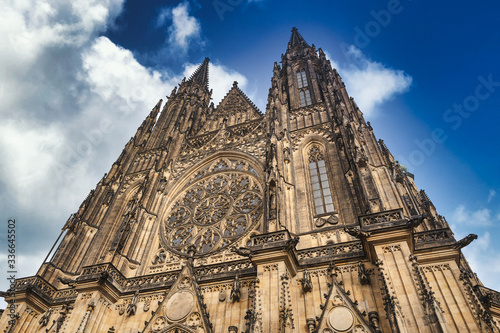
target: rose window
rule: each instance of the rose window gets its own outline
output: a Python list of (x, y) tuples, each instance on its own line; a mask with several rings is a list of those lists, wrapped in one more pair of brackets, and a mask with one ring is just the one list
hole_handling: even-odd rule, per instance
[(262, 216), (263, 205), (262, 198), (262, 188), (254, 173), (244, 172), (247, 170), (232, 170), (219, 162), (209, 175), (193, 180), (176, 199), (169, 209), (162, 224), (161, 239), (165, 246), (177, 253), (186, 253), (187, 247), (194, 245), (197, 249), (197, 254), (203, 254), (222, 249), (241, 238), (256, 227)]

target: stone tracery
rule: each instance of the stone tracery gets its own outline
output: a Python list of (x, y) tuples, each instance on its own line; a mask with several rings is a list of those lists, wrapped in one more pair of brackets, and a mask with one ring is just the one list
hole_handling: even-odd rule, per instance
[(219, 159), (212, 164), (205, 173), (197, 173), (195, 179), (191, 181), (171, 207), (163, 223), (162, 234), (163, 245), (178, 253), (184, 253), (189, 245), (193, 244), (198, 248), (197, 254), (204, 254), (221, 249), (236, 241), (256, 227), (261, 219), (263, 207), (262, 203), (263, 191), (254, 169), (242, 161)]

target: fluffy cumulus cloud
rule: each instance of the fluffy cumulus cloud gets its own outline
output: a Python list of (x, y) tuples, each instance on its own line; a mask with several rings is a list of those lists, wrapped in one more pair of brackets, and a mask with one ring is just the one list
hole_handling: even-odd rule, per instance
[(474, 225), (477, 226), (491, 226), (493, 223), (494, 217), (492, 217), (492, 212), (489, 208), (484, 208), (476, 210), (472, 210), (468, 209), (465, 205), (459, 205), (453, 213), (452, 218), (454, 223)]
[(348, 49), (346, 55), (348, 56), (349, 62), (343, 65), (334, 62), (330, 56), (326, 54), (343, 79), (350, 95), (355, 96), (355, 100), (359, 107), (365, 115), (373, 115), (381, 104), (399, 94), (406, 92), (412, 84), (412, 77), (403, 71), (389, 68), (378, 62), (372, 61), (365, 56), (359, 49), (352, 45)]
[[(137, 61), (132, 52), (117, 45), (107, 38), (98, 36), (115, 20), (123, 5), (123, 0), (77, 0), (69, 2), (41, 0), (33, 4), (21, 1), (2, 4), (2, 17), (0, 27), (0, 123), (0, 219), (16, 218), (17, 223), (19, 276), (34, 275), (67, 218), (74, 211), (119, 155), (123, 147), (158, 100), (170, 92), (183, 76), (189, 76), (198, 64), (185, 64), (184, 69), (175, 75), (159, 72), (143, 66)], [(185, 2), (172, 9), (167, 31), (171, 32), (172, 43), (179, 47), (189, 47), (190, 43), (201, 31), (198, 21), (188, 15), (189, 6)], [(211, 86), (214, 90), (214, 100), (221, 99), (235, 79), (243, 85), (247, 82), (245, 77), (219, 64), (210, 67)], [(7, 290), (6, 281), (0, 281), (0, 290)], [(5, 268), (5, 258), (0, 255), (0, 266)]]
[[(476, 272), (481, 281), (488, 287), (498, 290), (500, 289), (500, 281), (497, 277), (500, 272), (498, 265), (500, 261), (500, 255), (492, 242), (490, 232), (500, 220), (500, 215), (496, 207), (492, 208), (485, 207), (476, 209), (471, 209), (465, 205), (459, 205), (454, 210), (449, 220), (452, 230), (454, 230), (456, 239), (461, 239), (471, 232), (478, 234), (478, 239), (468, 246), (463, 249), (465, 256), (474, 272)], [(490, 190), (487, 203), (490, 203), (493, 195)]]
[(486, 287), (496, 290), (500, 290), (500, 281), (498, 277), (500, 273), (500, 267), (498, 264), (500, 261), (500, 255), (493, 247), (491, 243), (491, 236), (489, 232), (485, 232), (484, 234), (480, 234), (477, 240), (470, 245), (463, 249), (464, 254), (472, 269), (477, 273), (479, 278)]
[(174, 7), (168, 7), (163, 9), (158, 17), (157, 24), (160, 27), (167, 26), (168, 36), (167, 40), (169, 48), (174, 48), (175, 53), (180, 49), (185, 54), (192, 43), (196, 42), (202, 44), (201, 37), (201, 26), (199, 20), (190, 15), (190, 6), (188, 2), (184, 1)]

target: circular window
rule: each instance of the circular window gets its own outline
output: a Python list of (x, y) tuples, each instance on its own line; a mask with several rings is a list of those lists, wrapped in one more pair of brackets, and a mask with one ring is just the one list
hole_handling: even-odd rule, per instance
[(177, 197), (168, 210), (161, 229), (163, 245), (176, 253), (185, 254), (187, 249), (190, 245), (196, 246), (198, 255), (220, 250), (238, 240), (254, 228), (260, 221), (263, 210), (263, 191), (255, 173), (236, 170), (226, 169), (201, 177), (190, 183)]

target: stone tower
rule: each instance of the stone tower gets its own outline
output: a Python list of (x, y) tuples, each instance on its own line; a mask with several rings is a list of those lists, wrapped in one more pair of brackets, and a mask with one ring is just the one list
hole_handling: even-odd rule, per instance
[(18, 279), (4, 295), (9, 304), (0, 321), (4, 333), (25, 332), (67, 333), (90, 332), (116, 333), (311, 332), (499, 332), (500, 294), (482, 285), (468, 265), (460, 250), (478, 236), (472, 235), (458, 241), (423, 190), (418, 191), (412, 175), (399, 165), (382, 140), (378, 140), (322, 50), (308, 44), (294, 27), (280, 66), (275, 62), (265, 115), (253, 104), (235, 82), (218, 107), (210, 102), (212, 93), (208, 87), (209, 59), (205, 59), (195, 73), (172, 91), (166, 103), (159, 101), (127, 144), (118, 159), (63, 227), (60, 244), (34, 277)]

